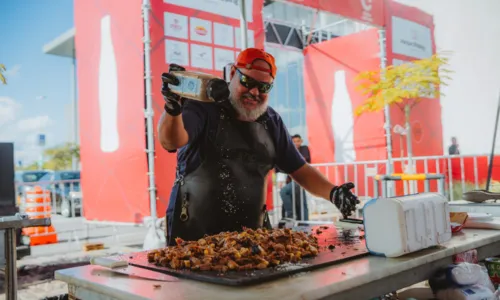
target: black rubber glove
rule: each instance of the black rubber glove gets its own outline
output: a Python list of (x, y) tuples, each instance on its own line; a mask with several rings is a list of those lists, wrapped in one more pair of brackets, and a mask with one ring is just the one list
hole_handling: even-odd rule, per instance
[(210, 99), (219, 104), (224, 102), (228, 100), (230, 94), (229, 90), (228, 83), (222, 79), (216, 78), (211, 80), (210, 80), (207, 86), (207, 95)]
[(184, 67), (174, 64), (170, 64), (169, 68), (169, 73), (163, 73), (162, 76), (163, 85), (162, 86), (162, 94), (166, 103), (164, 108), (167, 113), (172, 116), (176, 116), (180, 115), (182, 110), (182, 106), (184, 99), (171, 91), (168, 85), (170, 84), (174, 85), (178, 85), (179, 81), (177, 77), (170, 73), (170, 72), (175, 71), (185, 71)]
[(330, 193), (330, 199), (333, 204), (339, 209), (342, 214), (344, 219), (349, 217), (356, 209), (356, 205), (360, 203), (357, 197), (350, 191), (356, 186), (352, 182), (348, 182), (343, 184), (339, 186), (335, 186)]

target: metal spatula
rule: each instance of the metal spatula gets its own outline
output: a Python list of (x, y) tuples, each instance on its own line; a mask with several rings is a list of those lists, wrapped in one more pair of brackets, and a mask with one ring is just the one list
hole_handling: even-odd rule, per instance
[(126, 260), (115, 260), (110, 258), (104, 257), (98, 257), (94, 258), (91, 258), (90, 263), (93, 265), (97, 265), (108, 269), (113, 272), (135, 277), (151, 280), (169, 282), (175, 282), (179, 280), (174, 277), (164, 274), (141, 268), (140, 267), (130, 266)]

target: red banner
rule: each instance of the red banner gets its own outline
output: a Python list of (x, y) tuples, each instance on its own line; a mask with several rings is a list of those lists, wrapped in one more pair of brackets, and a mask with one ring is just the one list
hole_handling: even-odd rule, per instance
[[(388, 1), (387, 12), (386, 44), (387, 50), (387, 63), (396, 65), (432, 56), (435, 52), (434, 25), (432, 16), (416, 8), (403, 5), (393, 1)], [(443, 144), (441, 114), (441, 107), (439, 98), (433, 99), (424, 99), (411, 110), (410, 123), (412, 128), (413, 152), (413, 156), (418, 156), (443, 155)], [(391, 126), (398, 124), (405, 127), (405, 120), (404, 113), (398, 106), (391, 106)], [(400, 140), (397, 136), (393, 134), (393, 155), (399, 157), (403, 151), (406, 157), (406, 138)]]
[[(169, 63), (175, 63), (186, 67), (186, 69), (208, 73), (222, 77), (222, 69), (225, 65), (234, 61), (241, 48), (240, 25), (239, 16), (240, 12), (238, 2), (223, 0), (152, 0), (152, 21), (151, 26), (152, 48), (151, 62), (153, 78), (154, 121), (156, 129), (159, 119), (164, 110), (164, 100), (160, 93), (161, 85), (161, 73), (167, 71)], [(170, 154), (161, 147), (155, 131), (155, 141), (156, 157), (155, 164), (156, 182), (158, 194), (158, 215), (161, 216), (165, 213), (173, 183), (175, 178), (176, 154)], [(248, 47), (264, 48), (265, 31), (263, 26), (262, 11), (263, 5), (262, 1), (247, 1)]]
[(143, 23), (141, 15), (141, 0), (128, 1), (126, 6), (121, 1), (107, 0), (95, 1), (75, 0), (76, 49), (78, 87), (82, 174), (83, 215), (87, 220), (98, 221), (131, 222), (142, 222), (142, 217), (150, 214), (147, 189), (148, 185), (145, 147), (143, 46), (142, 42), (143, 32)]
[(385, 25), (384, 12), (384, 0), (286, 0), (286, 1), (317, 9), (339, 15), (351, 19), (370, 24), (376, 25), (381, 27)]
[[(384, 122), (383, 114), (366, 114), (359, 117), (354, 117), (354, 109), (367, 99), (356, 88), (358, 84), (354, 78), (362, 71), (378, 69), (380, 64), (379, 54), (378, 34), (376, 28), (354, 34), (337, 38), (317, 44), (310, 45), (305, 49), (304, 68), (304, 81), (306, 104), (306, 115), (308, 132), (309, 146), (314, 153), (313, 158), (313, 163), (328, 163), (332, 162), (345, 163), (356, 161), (379, 160), (386, 158), (386, 146), (383, 126)], [(365, 170), (357, 168), (332, 167), (324, 170), (332, 182), (342, 182), (349, 177), (363, 178)], [(364, 189), (365, 183), (361, 179), (358, 185), (358, 189)]]
[[(376, 28), (355, 34), (341, 37), (317, 44), (310, 45), (305, 50), (304, 73), (307, 122), (309, 143), (314, 152), (314, 163), (322, 163), (342, 160), (342, 155), (336, 153), (342, 145), (336, 145), (336, 141), (340, 143), (346, 141), (345, 150), (351, 152), (353, 160), (361, 161), (366, 160), (385, 159), (385, 144), (383, 126), (383, 116), (379, 114), (369, 114), (353, 119), (354, 109), (365, 101), (366, 97), (362, 96), (356, 89), (357, 85), (355, 78), (361, 71), (377, 69), (380, 65), (378, 41), (378, 34)], [(335, 124), (352, 124), (350, 129), (341, 127), (335, 132)], [(353, 135), (353, 139), (349, 140), (349, 135)]]

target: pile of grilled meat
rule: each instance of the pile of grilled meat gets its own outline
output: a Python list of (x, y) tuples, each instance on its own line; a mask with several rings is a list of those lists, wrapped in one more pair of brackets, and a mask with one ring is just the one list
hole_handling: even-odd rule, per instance
[(317, 238), (305, 232), (296, 232), (286, 228), (269, 230), (265, 229), (245, 229), (241, 232), (223, 232), (216, 235), (206, 236), (196, 241), (187, 241), (177, 238), (175, 246), (155, 250), (148, 252), (148, 261), (159, 266), (175, 269), (182, 269), (225, 272), (229, 270), (242, 271), (246, 270), (263, 269), (285, 263), (297, 263), (303, 258), (317, 256), (319, 248)]

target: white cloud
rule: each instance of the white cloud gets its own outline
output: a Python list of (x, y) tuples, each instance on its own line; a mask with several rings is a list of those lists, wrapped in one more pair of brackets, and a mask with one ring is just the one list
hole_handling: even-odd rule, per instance
[(38, 131), (46, 128), (50, 126), (53, 122), (49, 116), (47, 115), (40, 115), (42, 116), (37, 116), (35, 117), (22, 119), (18, 121), (17, 122), (17, 128), (22, 132), (27, 132)]
[(7, 66), (6, 65), (6, 70), (4, 73), (4, 74), (7, 79), (10, 78), (18, 76), (20, 73), (21, 65), (17, 64), (10, 68)]
[[(11, 98), (0, 96), (0, 142), (13, 142), (15, 150), (15, 161), (23, 161), (23, 164), (28, 164), (39, 159), (42, 149), (38, 144), (38, 134), (45, 131), (45, 129), (53, 124), (53, 120), (48, 115), (43, 115), (27, 118), (20, 119), (19, 117), (22, 107), (20, 103)], [(51, 139), (50, 134), (46, 135), (46, 140)]]
[(20, 103), (17, 102), (13, 99), (9, 97), (4, 97), (0, 96), (0, 126), (4, 126), (9, 123), (15, 120), (17, 115), (22, 107)]

